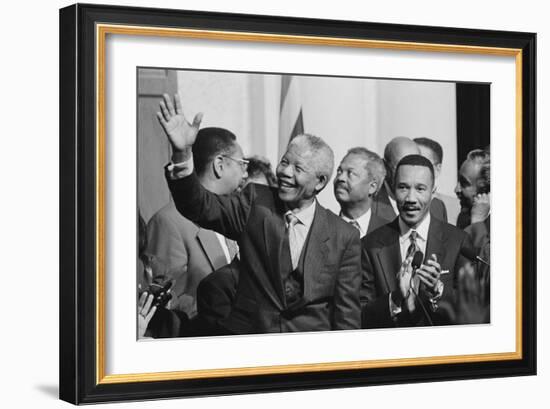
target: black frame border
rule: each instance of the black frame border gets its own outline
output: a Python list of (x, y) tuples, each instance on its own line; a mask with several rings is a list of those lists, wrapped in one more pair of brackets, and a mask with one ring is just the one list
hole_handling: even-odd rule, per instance
[[(536, 34), (528, 33), (311, 19), (128, 7), (76, 4), (60, 10), (60, 276), (60, 390), (60, 399), (74, 404), (213, 395), (300, 390), (527, 375), (536, 375), (536, 77)], [(514, 48), (522, 49), (522, 107), (523, 111), (522, 182), (522, 259), (522, 358), (517, 360), (366, 369), (277, 375), (262, 375), (170, 381), (96, 384), (96, 192), (95, 188), (96, 160), (95, 23), (188, 28), (296, 35), (304, 35), (409, 42)]]

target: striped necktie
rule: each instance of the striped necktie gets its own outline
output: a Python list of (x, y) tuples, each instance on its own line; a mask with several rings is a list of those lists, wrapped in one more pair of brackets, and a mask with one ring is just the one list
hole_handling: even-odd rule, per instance
[(296, 224), (299, 223), (299, 220), (295, 214), (289, 211), (285, 215), (285, 219), (287, 223), (287, 230), (289, 242), (289, 246), (291, 255), (292, 267), (293, 271), (297, 267), (299, 260), (300, 254), (298, 251), (297, 238), (295, 228)]

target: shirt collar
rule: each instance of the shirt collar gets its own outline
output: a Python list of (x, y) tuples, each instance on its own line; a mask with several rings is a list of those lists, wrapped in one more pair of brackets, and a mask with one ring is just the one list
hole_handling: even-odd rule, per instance
[(368, 210), (359, 217), (355, 219), (352, 219), (346, 216), (340, 212), (340, 216), (344, 221), (349, 222), (353, 221), (354, 220), (358, 223), (361, 231), (363, 233), (367, 231), (370, 220), (371, 214), (371, 209), (369, 208)]
[[(418, 235), (418, 239), (422, 240), (427, 241), (428, 233), (431, 220), (431, 216), (429, 210), (427, 215), (417, 227), (415, 230)], [(404, 221), (399, 216), (398, 221), (399, 221), (400, 237), (400, 241), (403, 242), (408, 240), (410, 233), (413, 229), (406, 225)]]
[(309, 206), (307, 208), (292, 212), (297, 218), (299, 222), (308, 228), (311, 226), (315, 214), (316, 204), (316, 200), (314, 200), (312, 204)]

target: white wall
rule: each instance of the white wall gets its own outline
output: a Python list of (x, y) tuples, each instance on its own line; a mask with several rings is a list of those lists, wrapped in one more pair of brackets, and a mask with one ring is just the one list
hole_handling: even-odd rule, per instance
[[(4, 276), (2, 342), (0, 351), (2, 393), (0, 398), (3, 407), (68, 408), (67, 404), (56, 400), (58, 376), (58, 126), (58, 8), (67, 5), (67, 1), (35, 1), (7, 2), (2, 10), (7, 17), (0, 26), (4, 59), (1, 65), (3, 105), (0, 171), (2, 178), (2, 198), (0, 206), (3, 216), (1, 242)], [(542, 2), (527, 0), (521, 2), (464, 0), (458, 3), (427, 1), (362, 2), (341, 0), (337, 2), (312, 2), (289, 0), (258, 2), (247, 0), (186, 0), (88, 0), (92, 3), (134, 5), (309, 17), (465, 27), (483, 29), (538, 31), (538, 147), (539, 217), (538, 221), (539, 241), (538, 313), (539, 377), (527, 377), (431, 383), (274, 394), (262, 394), (226, 397), (118, 404), (109, 406), (119, 408), (254, 408), (274, 407), (329, 408), (351, 406), (424, 408), (428, 405), (444, 405), (446, 409), (470, 407), (523, 407), (529, 404), (542, 406), (547, 402), (550, 364), (547, 351), (550, 299), (542, 296), (550, 281), (546, 273), (550, 266), (544, 254), (549, 245), (550, 220), (543, 207), (549, 200), (547, 176), (550, 172), (548, 128), (548, 80), (550, 49), (549, 43), (550, 29)]]
[[(298, 76), (291, 79), (298, 84), (305, 131), (321, 137), (333, 148), (337, 165), (350, 147), (363, 146), (382, 155), (386, 143), (396, 136), (429, 137), (438, 141), (443, 147), (445, 155), (444, 165), (439, 182), (439, 191), (454, 196), (453, 190), (456, 183), (456, 96), (454, 83), (303, 76)], [(194, 71), (178, 71), (178, 90), (181, 96), (184, 111), (190, 121), (197, 112), (205, 113), (202, 126), (218, 126), (226, 128), (235, 133), (246, 155), (257, 154), (269, 158), (274, 168), (280, 159), (277, 144), (280, 109), (280, 75), (271, 75)], [(320, 203), (336, 212), (340, 211), (330, 185), (319, 196)]]
[(457, 178), (456, 103), (456, 87), (454, 83), (423, 82), (413, 81), (396, 81), (386, 80), (377, 82), (378, 90), (378, 130), (379, 140), (386, 142), (397, 136), (405, 136), (410, 138), (427, 137), (436, 140), (442, 145), (444, 156), (442, 169), (438, 184), (438, 192), (453, 196)]

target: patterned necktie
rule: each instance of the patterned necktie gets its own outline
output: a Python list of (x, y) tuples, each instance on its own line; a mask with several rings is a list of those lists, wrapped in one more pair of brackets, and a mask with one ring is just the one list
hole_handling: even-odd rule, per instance
[(292, 269), (295, 270), (298, 264), (300, 255), (297, 244), (297, 238), (295, 228), (296, 224), (300, 222), (296, 215), (289, 210), (285, 215), (285, 219), (287, 223), (287, 228), (292, 265)]
[(416, 240), (418, 236), (418, 234), (414, 229), (410, 234), (409, 236), (410, 244), (407, 250), (405, 259), (409, 259), (408, 258), (413, 256), (418, 249), (418, 248)]

